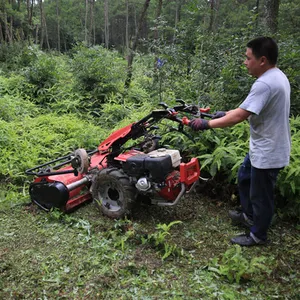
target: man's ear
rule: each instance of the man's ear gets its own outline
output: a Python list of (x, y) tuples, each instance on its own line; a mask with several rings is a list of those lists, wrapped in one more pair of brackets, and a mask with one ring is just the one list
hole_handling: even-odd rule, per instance
[(268, 62), (267, 58), (265, 56), (261, 56), (263, 57), (260, 57), (260, 65), (263, 66), (267, 64)]

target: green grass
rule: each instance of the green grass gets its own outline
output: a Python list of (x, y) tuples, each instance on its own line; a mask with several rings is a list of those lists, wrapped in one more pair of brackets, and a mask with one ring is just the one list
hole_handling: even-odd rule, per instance
[[(264, 247), (243, 248), (232, 246), (229, 242), (230, 237), (240, 232), (240, 229), (231, 225), (227, 216), (228, 204), (203, 198), (198, 194), (192, 194), (174, 208), (163, 208), (155, 206), (136, 206), (131, 220), (114, 221), (100, 215), (92, 203), (84, 206), (72, 213), (65, 215), (58, 212), (46, 213), (32, 206), (18, 205), (11, 207), (4, 206), (0, 211), (0, 299), (6, 299), (297, 299), (299, 292), (300, 250), (299, 229), (296, 224), (283, 222), (279, 218), (270, 231), (271, 244)], [(254, 270), (243, 270), (241, 266), (249, 263), (255, 259), (259, 259)], [(153, 237), (157, 237), (161, 232), (164, 227), (167, 233), (160, 244), (153, 243)], [(164, 260), (165, 245), (176, 246)], [(175, 221), (182, 221), (170, 226), (162, 226)], [(240, 278), (236, 275), (240, 271)]]

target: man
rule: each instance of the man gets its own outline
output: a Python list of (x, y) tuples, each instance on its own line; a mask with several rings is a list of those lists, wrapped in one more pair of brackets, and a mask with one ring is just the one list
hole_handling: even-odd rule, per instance
[(290, 104), (290, 84), (283, 72), (276, 67), (278, 52), (277, 43), (270, 37), (260, 37), (250, 41), (247, 45), (245, 65), (251, 75), (257, 78), (244, 102), (236, 109), (226, 112), (217, 112), (212, 120), (194, 119), (189, 124), (192, 129), (197, 131), (212, 128), (222, 128), (234, 125), (248, 119), (250, 123), (250, 139), (249, 152), (246, 156), (238, 172), (238, 185), (242, 212), (230, 211), (229, 215), (234, 224), (242, 225), (250, 228), (250, 234), (242, 234), (231, 239), (232, 243), (247, 247), (267, 243), (267, 231), (270, 225), (274, 211), (274, 188), (279, 171), (289, 163), (291, 143), (289, 122)]

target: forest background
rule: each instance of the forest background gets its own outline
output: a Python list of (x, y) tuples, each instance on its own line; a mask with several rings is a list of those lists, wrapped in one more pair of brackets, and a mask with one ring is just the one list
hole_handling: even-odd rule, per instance
[[(73, 234), (78, 238), (76, 228), (84, 231), (86, 242), (94, 243), (98, 236), (91, 237), (90, 224), (82, 215), (73, 217), (63, 216), (55, 212), (49, 217), (32, 215), (22, 218), (22, 205), (29, 202), (28, 187), (32, 179), (24, 175), (26, 169), (80, 148), (93, 149), (112, 131), (139, 119), (152, 110), (162, 101), (172, 105), (179, 99), (205, 107), (210, 106), (212, 111), (234, 109), (246, 96), (253, 82), (243, 65), (246, 42), (256, 36), (269, 35), (276, 39), (279, 49), (278, 67), (284, 71), (290, 80), (292, 90), (291, 105), (292, 152), (290, 166), (281, 171), (276, 189), (277, 218), (284, 221), (289, 219), (296, 231), (300, 216), (300, 141), (299, 137), (300, 85), (300, 1), (280, 0), (209, 0), (144, 0), (84, 0), (0, 0), (0, 200), (3, 231), (2, 243), (15, 245), (18, 235), (4, 230), (17, 226), (26, 227), (25, 223), (40, 222), (44, 226), (51, 224), (66, 235)], [(165, 131), (164, 141), (183, 152), (199, 158), (203, 174), (213, 178), (203, 194), (211, 199), (217, 199), (217, 205), (234, 205), (238, 203), (236, 184), (237, 170), (248, 148), (249, 128), (246, 122), (231, 128), (194, 134), (194, 141)], [(18, 258), (7, 253), (8, 246), (4, 246), (0, 255), (4, 258), (0, 270), (7, 279), (0, 282), (5, 298), (40, 296), (40, 292), (51, 298), (56, 293), (77, 295), (78, 291), (66, 283), (71, 267), (65, 265), (53, 254), (48, 254), (48, 264), (43, 256), (32, 258), (29, 248), (21, 251)], [(241, 267), (246, 260), (239, 248), (221, 248), (222, 262), (215, 260), (208, 268), (220, 276), (225, 276), (230, 283), (240, 284), (241, 279), (256, 281), (255, 276), (268, 274), (267, 279), (280, 277), (289, 282), (286, 292), (288, 296), (295, 295), (298, 271), (289, 266), (289, 272), (276, 260), (277, 267), (260, 265), (263, 274), (256, 274), (248, 263), (250, 273)], [(219, 298), (236, 297), (236, 292), (222, 282), (213, 286), (214, 278), (202, 274), (204, 267), (200, 262), (199, 273), (193, 273), (193, 280), (209, 280), (208, 288), (196, 290), (196, 295), (211, 296), (216, 292)], [(84, 271), (91, 282), (85, 281), (84, 286), (95, 296), (94, 286), (98, 285), (92, 276), (96, 266), (84, 264), (75, 270), (77, 288), (81, 286), (79, 273)], [(124, 243), (137, 236), (138, 229), (122, 236), (116, 233), (121, 227), (124, 231), (124, 223), (109, 224), (114, 227), (109, 237), (120, 241), (122, 257), (128, 255), (124, 249)], [(117, 274), (115, 268), (103, 271), (109, 279), (98, 278), (106, 296), (117, 295), (113, 281)], [(138, 270), (136, 261), (121, 268), (129, 281), (136, 287), (137, 298), (147, 288), (139, 282), (134, 285), (132, 277)], [(143, 277), (150, 273), (149, 266), (142, 266), (143, 273), (138, 275), (146, 281), (149, 294), (157, 295), (149, 286), (154, 283)], [(293, 249), (287, 252), (291, 261), (299, 252), (299, 239), (292, 240)], [(260, 292), (252, 286), (238, 286), (245, 297)], [(28, 274), (22, 268), (28, 259), (37, 261)], [(29, 292), (32, 278), (40, 288)], [(39, 268), (43, 270), (40, 277), (34, 279), (34, 273)], [(274, 295), (279, 295), (283, 288), (276, 285)], [(12, 217), (15, 213), (20, 217), (18, 226)], [(111, 253), (118, 246), (106, 244)], [(274, 276), (276, 268), (284, 273)], [(166, 257), (177, 253), (174, 248)], [(81, 291), (78, 297), (85, 297), (85, 292)], [(130, 224), (131, 230), (136, 224), (127, 220)], [(171, 227), (163, 227), (168, 234)], [(20, 260), (18, 268), (13, 263)], [(47, 288), (40, 287), (47, 282)], [(120, 285), (124, 290), (127, 284)], [(238, 262), (231, 257), (238, 257)]]

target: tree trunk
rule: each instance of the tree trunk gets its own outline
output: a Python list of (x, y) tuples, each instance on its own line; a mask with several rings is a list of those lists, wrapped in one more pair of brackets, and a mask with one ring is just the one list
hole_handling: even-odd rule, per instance
[(11, 44), (14, 40), (13, 24), (14, 20), (13, 22), (14, 19), (12, 15), (10, 18), (9, 30), (10, 42)]
[(85, 20), (84, 35), (84, 40), (86, 45), (88, 45), (88, 28), (87, 24), (88, 16), (88, 0), (86, 0), (85, 3)]
[(181, 1), (180, 0), (176, 0), (176, 5), (175, 16), (174, 25), (175, 29), (174, 27), (173, 43), (177, 42), (176, 41), (176, 33), (177, 25), (180, 20), (181, 5)]
[(95, 0), (91, 0), (90, 9), (90, 31), (89, 29), (91, 37), (90, 38), (90, 43), (93, 45), (95, 45), (96, 41), (95, 38), (95, 19), (94, 17), (95, 13), (94, 15), (95, 7)]
[[(161, 14), (163, 2), (162, 0), (158, 0), (158, 3), (156, 11), (155, 22), (154, 39), (157, 42), (159, 38), (159, 31), (158, 29), (159, 21)], [(154, 66), (154, 72), (158, 71), (157, 70), (157, 63), (159, 58), (156, 53), (155, 57)]]
[(26, 9), (27, 7), (27, 17), (28, 25), (31, 26), (32, 24), (32, 12), (33, 4), (33, 0), (31, 1), (32, 0), (27, 0), (26, 5), (27, 3)]
[(277, 32), (278, 24), (278, 17), (280, 0), (265, 0), (264, 13), (264, 15), (265, 25), (268, 31), (269, 31), (273, 34)]
[(154, 38), (157, 39), (158, 39), (159, 35), (158, 27), (159, 19), (161, 15), (163, 1), (162, 0), (158, 0), (158, 3), (156, 11), (156, 19), (155, 24), (156, 22), (155, 27)]
[(28, 28), (26, 28), (26, 32), (25, 30), (27, 36), (27, 40), (30, 41), (31, 36), (32, 38), (33, 30), (32, 24), (33, 10), (33, 6), (34, 0), (26, 0), (27, 18), (27, 23)]
[(47, 28), (46, 21), (43, 8), (43, 0), (39, 0), (40, 13), (41, 31), (41, 36), (40, 45), (42, 49), (44, 42), (44, 37), (46, 40), (46, 44), (48, 49), (50, 50), (50, 47), (48, 37), (48, 33)]
[(126, 38), (126, 55), (129, 51), (129, 2), (130, 1), (126, 0), (126, 32), (125, 36), (126, 34), (125, 40)]
[(109, 14), (108, 9), (109, 11), (109, 5), (108, 0), (105, 0), (104, 5), (104, 20), (105, 22), (104, 27), (104, 31), (105, 47), (108, 48), (109, 46)]
[(49, 42), (48, 33), (47, 25), (45, 15), (44, 13), (43, 18), (44, 25), (45, 31), (46, 43), (48, 50), (50, 50), (50, 46)]
[(60, 15), (59, 4), (59, 0), (56, 0), (56, 9), (57, 25), (57, 49), (60, 53), (61, 50), (61, 46), (60, 33)]
[(40, 45), (41, 49), (43, 47), (44, 37), (44, 32), (43, 19), (43, 15), (42, 0), (39, 0), (40, 16), (40, 25), (41, 29), (40, 34)]
[(38, 44), (39, 31), (39, 27), (38, 23), (35, 27), (35, 44)]
[(217, 15), (219, 10), (220, 2), (220, 0), (210, 0), (210, 19), (208, 31), (210, 32), (214, 32), (216, 28)]
[(143, 23), (145, 19), (147, 10), (149, 6), (150, 0), (145, 0), (143, 10), (140, 16), (136, 33), (133, 43), (132, 47), (130, 50), (128, 57), (127, 73), (127, 77), (125, 83), (125, 88), (128, 88), (131, 82), (132, 74), (132, 67), (134, 56), (134, 52), (136, 51), (138, 43), (139, 37), (142, 27)]
[(259, 22), (258, 24), (259, 17), (258, 19), (259, 12), (260, 0), (256, 0), (256, 16), (257, 14), (256, 21), (256, 28), (258, 28)]
[(1, 44), (4, 43), (4, 39), (3, 34), (1, 22), (0, 23), (0, 42)]
[(8, 19), (6, 9), (5, 9), (3, 14), (4, 18), (4, 38), (5, 42), (11, 43), (12, 41), (12, 36), (10, 34), (10, 27), (8, 23)]

